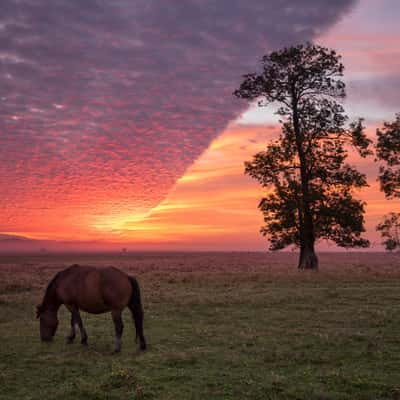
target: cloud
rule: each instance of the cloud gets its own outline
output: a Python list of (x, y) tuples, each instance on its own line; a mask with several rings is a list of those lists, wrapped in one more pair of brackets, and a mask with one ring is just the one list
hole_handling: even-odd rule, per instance
[(246, 105), (231, 96), (240, 81), (241, 75), (254, 69), (261, 55), (267, 50), (287, 44), (311, 39), (336, 22), (355, 2), (344, 0), (326, 3), (315, 0), (286, 0), (276, 1), (254, 0), (249, 4), (239, 0), (162, 0), (96, 1), (62, 0), (55, 2), (40, 0), (3, 0), (0, 21), (0, 193), (1, 231), (56, 232), (80, 236), (101, 216), (117, 217), (121, 215), (146, 212), (163, 198), (176, 181), (216, 136)]
[(369, 107), (373, 110), (368, 114), (369, 118), (374, 116), (382, 125), (382, 118), (392, 120), (395, 118), (395, 113), (400, 112), (400, 93), (398, 89), (400, 86), (400, 74), (397, 76), (393, 75), (378, 77), (373, 77), (367, 80), (362, 79), (358, 80), (355, 79), (349, 82), (348, 89), (350, 96), (349, 102), (355, 104), (361, 104), (365, 110), (369, 111)]
[(384, 120), (393, 118), (395, 113), (399, 111), (400, 97), (398, 89), (400, 82), (400, 52), (398, 44), (400, 31), (398, 21), (398, 16), (400, 12), (400, 2), (393, 0), (386, 0), (383, 7), (381, 3), (372, 0), (367, 0), (360, 2), (332, 29), (325, 32), (322, 36), (318, 38), (318, 42), (326, 46), (335, 48), (343, 57), (348, 96), (346, 108), (350, 107), (350, 115), (367, 117), (367, 123), (380, 124)]

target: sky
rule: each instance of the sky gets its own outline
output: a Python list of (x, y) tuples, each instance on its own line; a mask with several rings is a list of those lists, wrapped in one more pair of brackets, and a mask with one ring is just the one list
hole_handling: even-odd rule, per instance
[[(253, 0), (247, 3), (240, 0), (117, 0), (112, 2), (68, 0), (3, 0), (0, 24), (0, 239), (19, 237), (45, 241), (49, 248), (55, 243), (81, 248), (116, 248), (167, 250), (266, 250), (269, 244), (259, 233), (263, 217), (256, 208), (263, 192), (256, 183), (243, 174), (243, 164), (280, 133), (274, 109), (258, 108), (234, 97), (232, 93), (240, 84), (242, 75), (257, 70), (262, 55), (281, 46), (310, 41), (336, 49), (343, 57), (348, 96), (344, 107), (351, 118), (364, 117), (369, 136), (373, 137), (377, 127), (400, 111), (400, 25), (400, 3), (396, 0), (371, 0), (323, 2), (316, 0)], [(351, 162), (367, 174), (370, 187), (355, 195), (366, 201), (366, 235), (377, 249), (379, 240), (374, 228), (385, 212), (400, 211), (399, 202), (385, 200), (376, 181), (377, 166), (372, 159), (360, 160), (351, 155)], [(322, 248), (334, 248), (328, 243), (321, 243)]]

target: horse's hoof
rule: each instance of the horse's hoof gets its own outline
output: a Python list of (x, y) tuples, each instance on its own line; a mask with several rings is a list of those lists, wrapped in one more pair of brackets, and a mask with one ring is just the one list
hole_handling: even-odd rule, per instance
[(88, 345), (87, 341), (81, 341), (81, 345), (87, 347)]
[(73, 344), (74, 340), (74, 338), (68, 337), (66, 339), (66, 344)]

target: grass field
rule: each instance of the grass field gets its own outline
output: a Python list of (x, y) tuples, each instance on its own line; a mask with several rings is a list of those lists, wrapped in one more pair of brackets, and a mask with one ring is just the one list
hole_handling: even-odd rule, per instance
[[(150, 254), (56, 255), (0, 256), (0, 399), (175, 399), (298, 399), (311, 400), (350, 399), (400, 399), (400, 256), (378, 254), (321, 254), (320, 273), (296, 271), (294, 254), (229, 253), (154, 253)], [(89, 347), (81, 347), (78, 340), (74, 345), (64, 344), (69, 327), (69, 316), (63, 307), (59, 312), (60, 325), (54, 342), (49, 345), (40, 343), (34, 311), (48, 281), (55, 272), (73, 263), (101, 266), (114, 265), (135, 275), (141, 284), (145, 309), (145, 332), (149, 345), (147, 353), (137, 353), (134, 341), (134, 328), (128, 310), (124, 314), (125, 329), (122, 352), (118, 355), (111, 355), (113, 340), (113, 325), (108, 314), (97, 316), (82, 314), (89, 336)]]

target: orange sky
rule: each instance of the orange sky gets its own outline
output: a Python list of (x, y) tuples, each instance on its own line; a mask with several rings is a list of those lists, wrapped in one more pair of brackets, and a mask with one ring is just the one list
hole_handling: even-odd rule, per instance
[[(77, 215), (74, 229), (70, 229), (71, 220), (63, 220), (59, 207), (54, 213), (58, 216), (50, 218), (41, 228), (40, 233), (33, 231), (12, 233), (40, 239), (54, 239), (76, 241), (78, 236), (82, 241), (96, 240), (117, 243), (127, 247), (140, 248), (178, 249), (195, 250), (259, 250), (266, 249), (267, 243), (259, 233), (259, 229), (263, 222), (261, 213), (256, 209), (263, 192), (258, 184), (243, 173), (243, 161), (251, 159), (252, 155), (264, 148), (264, 143), (278, 135), (278, 126), (243, 125), (238, 122), (229, 126), (209, 147), (178, 181), (167, 197), (160, 204), (148, 211), (134, 215), (115, 214), (94, 216)], [(400, 211), (399, 201), (387, 201), (380, 191), (376, 178), (378, 166), (369, 160), (359, 158), (356, 154), (351, 154), (349, 161), (368, 175), (370, 186), (355, 194), (367, 202), (366, 213), (367, 235), (376, 247), (380, 240), (374, 229), (384, 213), (395, 210)], [(333, 249), (328, 243), (321, 243), (320, 248)], [(368, 134), (374, 134), (372, 128)]]
[[(258, 184), (243, 173), (243, 161), (251, 159), (252, 155), (264, 148), (264, 143), (277, 135), (277, 129), (272, 127), (231, 124), (219, 138), (212, 142), (209, 148), (179, 180), (167, 198), (149, 212), (137, 218), (123, 217), (119, 219), (107, 218), (96, 220), (92, 226), (114, 241), (124, 241), (128, 242), (145, 241), (190, 249), (258, 250), (266, 248), (266, 242), (259, 233), (259, 229), (262, 224), (262, 215), (257, 209), (258, 202), (262, 195), (262, 191)], [(361, 159), (355, 154), (351, 154), (349, 161), (368, 175), (370, 186), (355, 194), (367, 202), (366, 213), (366, 224), (368, 236), (375, 246), (379, 243), (379, 238), (374, 229), (384, 212), (400, 209), (398, 201), (387, 201), (379, 189), (379, 184), (374, 180), (377, 174), (378, 166), (369, 160)], [(321, 243), (322, 248), (331, 249), (327, 243)]]

